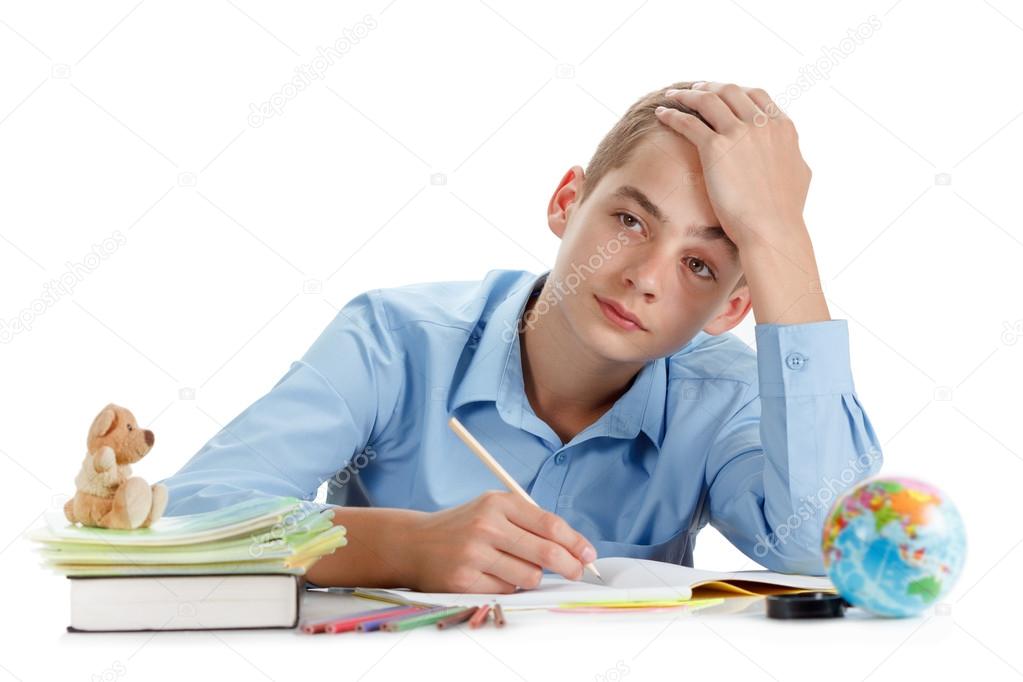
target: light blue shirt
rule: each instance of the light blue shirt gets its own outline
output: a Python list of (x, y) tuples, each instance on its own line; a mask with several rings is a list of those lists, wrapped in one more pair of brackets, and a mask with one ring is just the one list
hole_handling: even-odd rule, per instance
[(531, 293), (536, 295), (548, 274), (492, 269), (483, 280), (415, 284), (366, 292), (349, 301), (298, 362), (267, 392), (216, 434), (178, 473), (164, 481), (170, 490), (169, 515), (211, 510), (261, 493), (314, 499), (320, 485), (328, 481), (327, 503), (440, 511), (502, 486), (447, 425), (454, 414), (543, 508), (556, 513), (589, 539), (600, 556), (634, 556), (692, 565), (695, 537), (708, 522), (751, 559), (772, 570), (822, 576), (821, 531), (830, 503), (844, 490), (879, 471), (883, 459), (874, 430), (856, 395), (851, 374), (847, 321), (835, 320), (790, 325), (756, 324), (756, 353), (730, 331), (716, 336), (702, 331), (674, 355), (648, 362), (609, 411), (565, 444), (533, 411), (525, 394), (517, 326)]

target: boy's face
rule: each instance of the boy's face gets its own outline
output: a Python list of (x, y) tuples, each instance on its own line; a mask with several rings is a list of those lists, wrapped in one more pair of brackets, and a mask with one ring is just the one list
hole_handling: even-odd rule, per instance
[[(572, 168), (561, 182), (549, 205), (549, 225), (562, 242), (549, 283), (562, 282), (563, 291), (556, 306), (578, 338), (603, 356), (625, 362), (647, 360), (671, 355), (691, 340), (701, 329), (716, 336), (738, 325), (751, 307), (748, 286), (731, 293), (742, 274), (738, 253), (730, 253), (726, 239), (705, 239), (687, 234), (687, 229), (719, 226), (704, 187), (702, 169), (696, 148), (674, 131), (660, 130), (648, 134), (634, 150), (627, 164), (606, 174), (579, 205), (579, 196), (585, 180), (581, 166)], [(612, 301), (637, 316), (642, 328), (626, 329), (609, 319), (599, 301)]]

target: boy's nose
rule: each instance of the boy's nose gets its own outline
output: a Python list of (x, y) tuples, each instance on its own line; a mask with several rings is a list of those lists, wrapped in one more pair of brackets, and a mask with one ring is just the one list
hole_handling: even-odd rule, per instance
[(155, 443), (155, 438), (154, 433), (150, 430), (144, 430), (144, 436), (146, 444), (151, 447)]

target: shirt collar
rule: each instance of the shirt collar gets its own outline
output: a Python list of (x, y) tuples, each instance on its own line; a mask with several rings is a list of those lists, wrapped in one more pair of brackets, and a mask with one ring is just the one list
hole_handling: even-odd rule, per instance
[[(472, 354), (466, 371), (450, 395), (448, 409), (450, 414), (463, 405), (477, 401), (494, 401), (500, 414), (507, 423), (522, 428), (528, 403), (523, 382), (519, 333), (519, 323), (531, 295), (538, 295), (551, 269), (515, 287), (487, 316), (485, 311), (470, 336), (463, 352)], [(601, 428), (590, 435), (634, 439), (641, 430), (659, 450), (663, 442), (667, 386), (667, 368), (670, 358), (660, 358), (648, 362), (638, 373), (629, 389), (616, 401), (609, 414), (600, 420)], [(701, 343), (708, 333), (701, 331), (677, 353), (685, 353)]]

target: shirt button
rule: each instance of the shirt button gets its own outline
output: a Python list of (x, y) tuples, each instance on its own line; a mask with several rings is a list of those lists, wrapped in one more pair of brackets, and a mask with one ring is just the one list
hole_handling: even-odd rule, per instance
[(563, 453), (558, 453), (555, 457), (555, 463), (559, 465), (563, 464), (564, 463), (566, 459), (566, 455), (562, 452)]
[(797, 352), (792, 352), (786, 358), (786, 364), (790, 369), (797, 370), (803, 369), (808, 359), (807, 357)]

